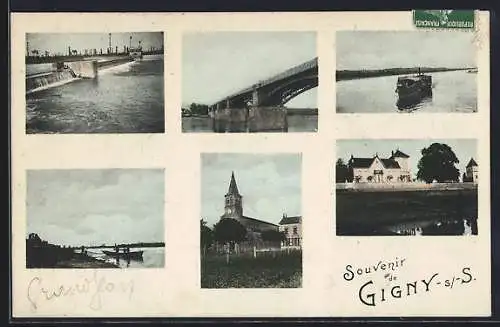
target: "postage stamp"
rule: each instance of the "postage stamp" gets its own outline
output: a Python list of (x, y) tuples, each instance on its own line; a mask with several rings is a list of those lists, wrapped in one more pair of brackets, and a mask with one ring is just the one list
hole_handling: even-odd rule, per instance
[(413, 22), (416, 27), (423, 28), (453, 28), (474, 29), (474, 10), (413, 10)]

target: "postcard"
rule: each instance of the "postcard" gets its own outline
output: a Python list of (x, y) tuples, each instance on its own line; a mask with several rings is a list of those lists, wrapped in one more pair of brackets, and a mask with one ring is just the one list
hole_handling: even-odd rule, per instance
[(490, 163), (489, 14), (485, 11), (419, 10), (396, 12), (164, 13), (15, 13), (11, 14), (12, 238), (12, 304), (14, 317), (307, 317), (487, 317), (491, 315), (491, 260)]

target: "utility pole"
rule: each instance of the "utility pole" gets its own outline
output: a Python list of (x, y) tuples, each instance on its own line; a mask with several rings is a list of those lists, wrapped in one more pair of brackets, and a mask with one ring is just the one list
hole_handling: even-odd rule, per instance
[(132, 43), (132, 35), (130, 35), (129, 40), (129, 49), (133, 48), (132, 47), (131, 45)]
[(112, 36), (110, 32), (108, 35), (109, 46), (108, 44), (108, 48), (111, 53), (112, 45)]
[(29, 47), (29, 41), (27, 41), (26, 44), (26, 48), (27, 56), (30, 56)]

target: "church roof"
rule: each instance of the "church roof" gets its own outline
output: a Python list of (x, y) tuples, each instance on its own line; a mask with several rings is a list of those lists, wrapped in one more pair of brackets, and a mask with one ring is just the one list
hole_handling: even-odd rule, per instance
[(250, 217), (246, 216), (242, 216), (243, 219), (245, 219), (260, 223), (265, 224), (276, 226), (277, 226), (276, 224), (265, 221)]
[(409, 158), (409, 155), (406, 154), (402, 152), (398, 149), (397, 148), (396, 152), (393, 152), (391, 158), (398, 158), (396, 157), (403, 158)]
[(227, 195), (228, 194), (237, 194), (239, 195), (238, 187), (237, 186), (234, 175), (234, 170), (232, 173), (229, 187)]
[(472, 157), (466, 167), (468, 168), (469, 167), (478, 166), (478, 165), (474, 159)]
[(300, 216), (285, 217), (287, 216), (283, 217), (279, 223), (279, 225), (295, 224), (300, 223), (301, 223), (302, 217)]

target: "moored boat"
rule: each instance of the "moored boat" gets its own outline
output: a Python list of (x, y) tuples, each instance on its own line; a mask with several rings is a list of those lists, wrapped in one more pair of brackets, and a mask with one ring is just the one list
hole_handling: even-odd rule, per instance
[(143, 251), (122, 252), (118, 252), (112, 251), (102, 250), (103, 253), (109, 256), (116, 258), (128, 259), (133, 260), (142, 260), (143, 256)]

